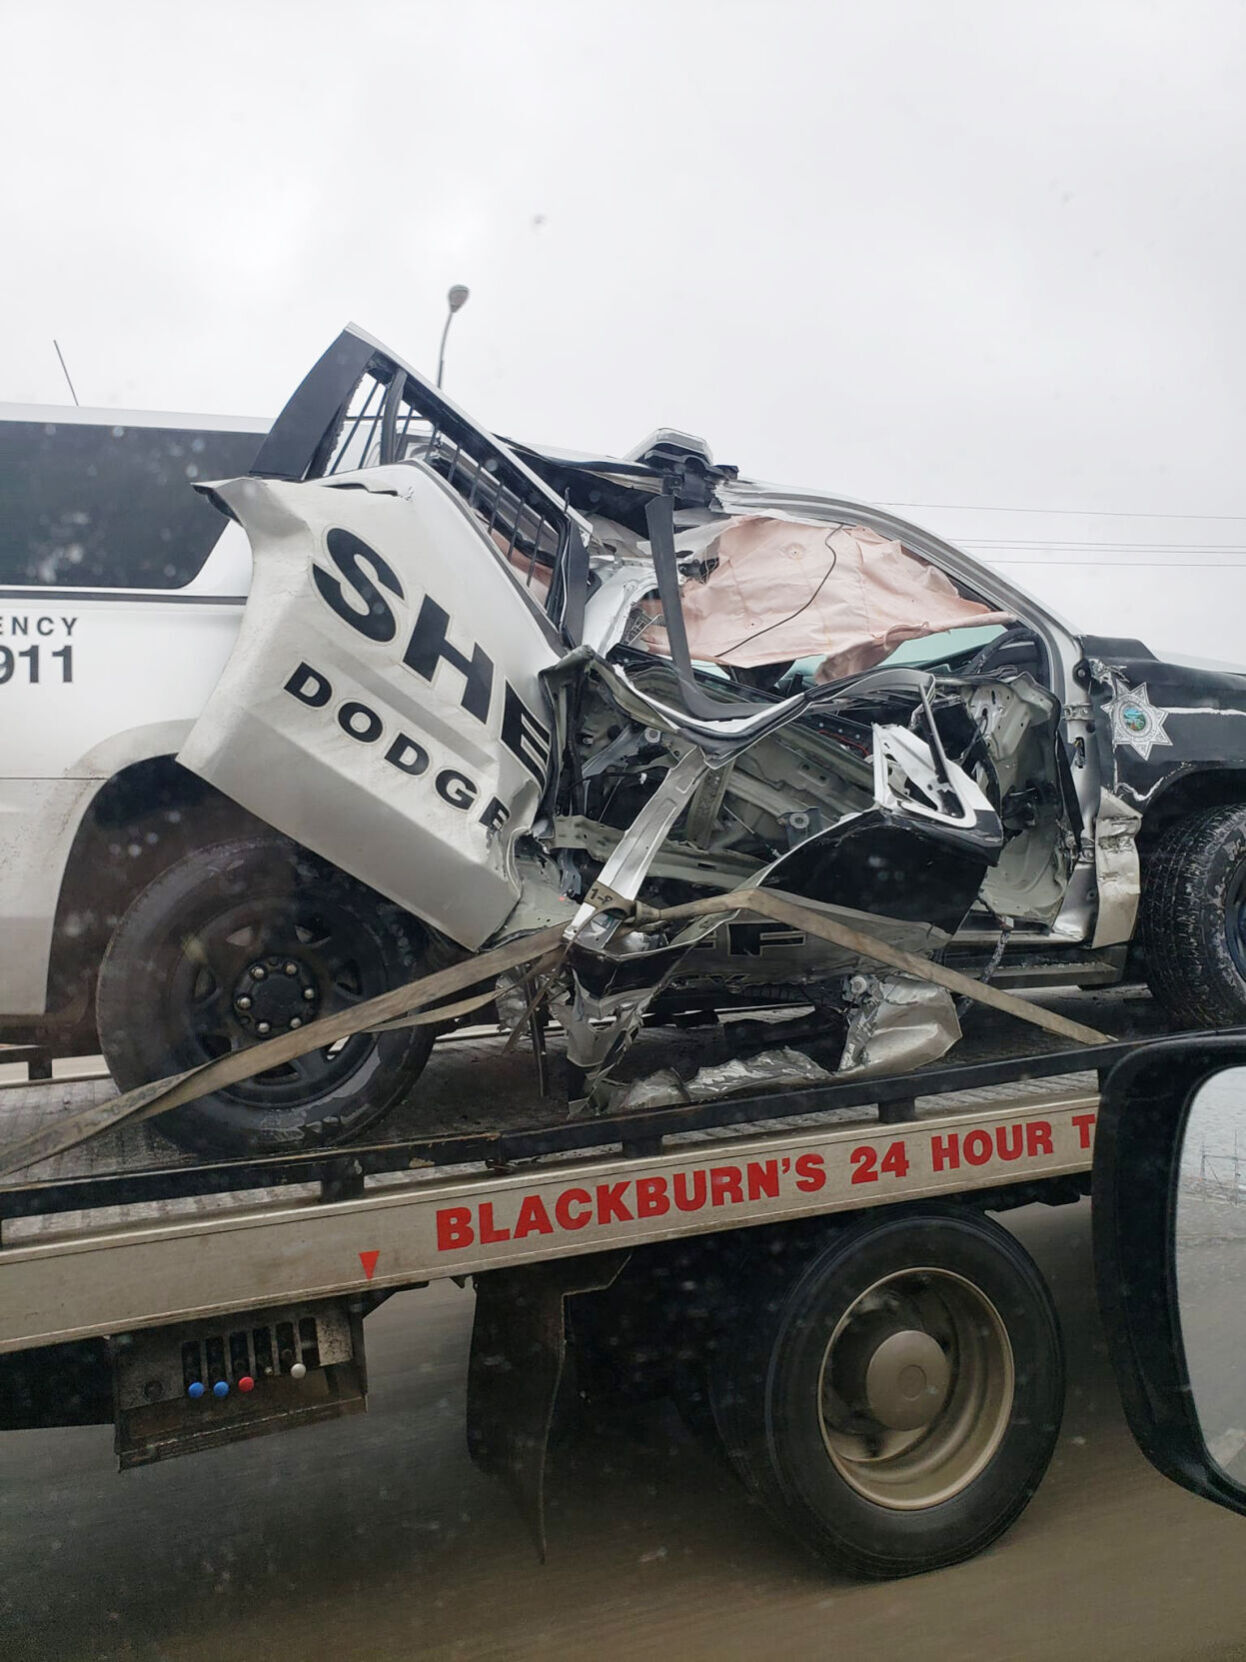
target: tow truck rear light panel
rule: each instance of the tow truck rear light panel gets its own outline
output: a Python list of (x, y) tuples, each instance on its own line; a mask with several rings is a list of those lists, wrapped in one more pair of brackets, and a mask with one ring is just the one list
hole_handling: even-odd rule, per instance
[(122, 1469), (364, 1410), (367, 1402), (361, 1315), (346, 1301), (286, 1306), (121, 1335), (112, 1340), (117, 1455)]

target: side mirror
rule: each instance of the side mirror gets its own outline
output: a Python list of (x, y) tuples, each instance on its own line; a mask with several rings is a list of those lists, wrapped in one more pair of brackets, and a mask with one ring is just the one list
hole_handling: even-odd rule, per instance
[(1193, 1492), (1246, 1514), (1246, 1034), (1240, 1032), (1149, 1044), (1117, 1065), (1104, 1081), (1096, 1139), (1092, 1192), (1094, 1246), (1100, 1308), (1128, 1422), (1145, 1455), (1162, 1473)]

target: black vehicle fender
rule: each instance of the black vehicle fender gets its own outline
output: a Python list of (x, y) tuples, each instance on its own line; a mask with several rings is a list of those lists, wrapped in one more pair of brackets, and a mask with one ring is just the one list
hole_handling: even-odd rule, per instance
[(1189, 762), (1175, 768), (1154, 790), (1142, 806), (1143, 819), (1139, 840), (1140, 852), (1144, 859), (1166, 830), (1179, 820), (1208, 808), (1246, 804), (1246, 769), (1224, 761)]
[(256, 817), (180, 765), (172, 755), (162, 755), (134, 762), (107, 779), (87, 802), (65, 862), (53, 924), (46, 1007), (50, 1013), (82, 1008), (85, 1022), (92, 1022), (94, 974), (113, 931), (135, 896), (166, 868), (195, 846), (267, 829)]
[[(1246, 673), (1164, 662), (1135, 641), (1086, 637), (1076, 678), (1087, 690), (1093, 714), (1094, 742), (1104, 786), (1148, 816), (1168, 798), (1157, 822), (1160, 832), (1181, 813), (1246, 800), (1246, 773), (1241, 764), (1246, 751)], [(1122, 708), (1135, 701), (1143, 723), (1132, 732), (1121, 722)]]

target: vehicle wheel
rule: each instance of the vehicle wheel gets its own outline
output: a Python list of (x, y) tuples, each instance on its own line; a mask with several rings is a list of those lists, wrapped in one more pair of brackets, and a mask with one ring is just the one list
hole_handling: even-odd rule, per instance
[(1063, 1410), (1063, 1358), (1055, 1312), (1041, 1274), (1011, 1235), (981, 1215), (933, 1209), (852, 1224), (837, 1233), (796, 1279), (761, 1297), (722, 1352), (711, 1378), (711, 1397), (719, 1431), (738, 1472), (777, 1519), (817, 1554), (856, 1574), (882, 1579), (930, 1570), (970, 1557), (999, 1536), (1018, 1516), (1038, 1486), (1053, 1450)]
[[(423, 928), (405, 913), (343, 873), (275, 835), (238, 839), (199, 849), (174, 863), (139, 894), (120, 921), (105, 955), (98, 979), (97, 1014), (103, 1053), (122, 1091), (190, 1068), (379, 994), (436, 968), (438, 955)], [(352, 1037), (160, 1116), (159, 1127), (184, 1148), (229, 1157), (273, 1153), (340, 1141), (361, 1131), (398, 1102), (423, 1069), (435, 1038), (429, 1026)]]
[(1164, 834), (1146, 868), (1142, 892), (1140, 923), (1147, 981), (1153, 993), (1183, 1026), (1199, 1028), (1246, 1023), (1246, 807), (1228, 806), (1203, 811), (1179, 821)]

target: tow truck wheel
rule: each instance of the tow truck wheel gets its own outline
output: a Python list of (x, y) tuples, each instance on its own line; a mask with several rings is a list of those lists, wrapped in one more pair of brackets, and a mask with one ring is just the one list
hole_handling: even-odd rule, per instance
[[(97, 1014), (103, 1053), (122, 1091), (202, 1064), (234, 1050), (296, 1029), (436, 969), (431, 940), (413, 919), (342, 872), (275, 835), (234, 840), (196, 850), (170, 866), (136, 897), (113, 934), (98, 977)], [(230, 1157), (274, 1153), (340, 1141), (380, 1118), (409, 1090), (425, 1064), (435, 1036), (426, 1026), (351, 1037), (160, 1116), (159, 1128), (187, 1150)]]
[(1193, 1028), (1246, 1023), (1246, 806), (1221, 806), (1190, 815), (1170, 827), (1159, 842), (1145, 870), (1140, 919), (1148, 985), (1181, 1026)]
[(1062, 1347), (1051, 1297), (1033, 1261), (1006, 1231), (977, 1213), (934, 1209), (855, 1222), (836, 1234), (794, 1281), (761, 1292), (721, 1351), (710, 1380), (715, 1419), (736, 1470), (777, 1519), (819, 1555), (859, 1576), (889, 1578), (939, 1568), (973, 1555), (1006, 1530), (1030, 1500), (1050, 1460), (1059, 1428), (1064, 1396)]

